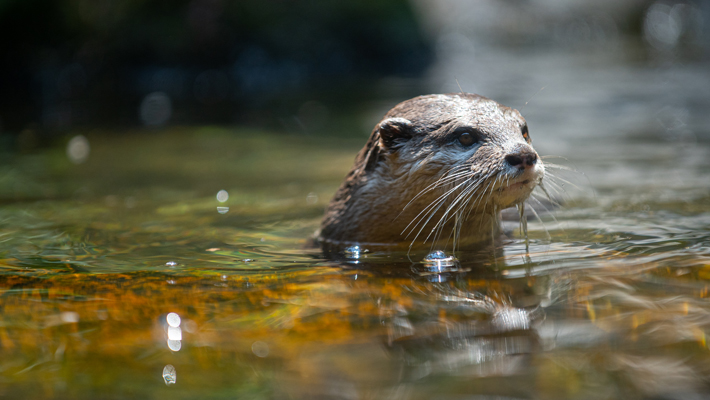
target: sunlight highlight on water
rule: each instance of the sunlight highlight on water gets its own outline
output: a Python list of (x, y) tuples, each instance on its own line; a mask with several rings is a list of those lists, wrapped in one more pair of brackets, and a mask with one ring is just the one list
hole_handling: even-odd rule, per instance
[(179, 327), (181, 323), (181, 319), (179, 315), (171, 312), (166, 317), (166, 321), (170, 327)]
[(226, 202), (229, 198), (229, 195), (227, 191), (225, 190), (221, 190), (217, 193), (216, 197), (218, 201), (222, 203)]
[[(516, 210), (500, 226), (508, 234), (497, 254), (433, 252), (410, 259), (406, 252), (377, 252), (356, 245), (331, 260), (311, 243), (325, 203), (308, 201), (311, 192), (328, 199), (350, 166), (356, 148), (334, 154), (309, 141), (300, 146), (282, 137), (252, 143), (253, 136), (237, 137), (200, 132), (179, 137), (184, 154), (160, 141), (135, 143), (93, 141), (90, 163), (111, 160), (108, 154), (121, 153), (120, 161), (134, 149), (148, 146), (144, 160), (93, 165), (75, 186), (65, 182), (55, 188), (67, 191), (67, 200), (8, 202), (0, 208), (0, 288), (3, 310), (0, 322), (3, 384), (27, 398), (89, 398), (71, 394), (121, 392), (129, 381), (136, 397), (169, 397), (181, 369), (180, 395), (193, 399), (217, 392), (244, 398), (327, 398), (347, 387), (351, 394), (389, 399), (394, 392), (408, 399), (487, 396), (502, 398), (619, 398), (621, 392), (632, 398), (698, 398), (708, 392), (704, 376), (710, 357), (707, 338), (710, 333), (710, 204), (704, 171), (710, 166), (701, 143), (696, 157), (679, 151), (657, 170), (643, 159), (637, 164), (633, 146), (612, 151), (640, 186), (604, 179), (595, 193), (578, 195), (568, 189), (562, 206), (529, 220), (526, 245)], [(151, 171), (161, 150), (168, 165), (158, 176), (175, 173), (172, 189), (154, 189), (152, 183), (121, 188), (105, 179), (109, 171), (116, 181), (132, 181), (140, 164)], [(223, 176), (211, 170), (196, 173), (194, 167), (224, 148), (223, 160), (233, 160), (232, 149), (264, 146), (265, 150)], [(46, 180), (31, 177), (43, 169), (15, 167), (15, 175), (5, 175), (9, 187), (20, 187), (19, 182), (54, 182), (61, 174), (53, 171)], [(576, 168), (605, 174), (612, 160), (581, 154)], [(236, 182), (230, 191), (228, 214), (215, 213), (215, 188)], [(268, 168), (278, 160), (283, 163), (297, 149), (292, 167)], [(215, 146), (201, 156), (192, 140)], [(279, 182), (266, 190), (257, 184), (266, 176)]]
[(167, 386), (172, 385), (176, 383), (176, 370), (174, 366), (169, 364), (164, 367), (162, 374), (164, 381)]

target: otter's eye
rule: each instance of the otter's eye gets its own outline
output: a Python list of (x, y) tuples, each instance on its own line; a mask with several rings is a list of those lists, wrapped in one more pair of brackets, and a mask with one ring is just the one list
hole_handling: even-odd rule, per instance
[(459, 142), (464, 146), (469, 146), (473, 145), (476, 141), (475, 137), (470, 133), (466, 132), (463, 132), (458, 138)]
[(530, 138), (528, 130), (528, 126), (526, 125), (525, 124), (522, 128), (522, 134), (524, 138), (527, 142), (530, 142)]

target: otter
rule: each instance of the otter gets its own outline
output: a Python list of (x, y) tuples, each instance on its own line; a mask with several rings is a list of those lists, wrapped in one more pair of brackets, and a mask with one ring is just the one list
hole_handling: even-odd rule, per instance
[(357, 245), (380, 248), (436, 248), (453, 250), (479, 248), (500, 237), (500, 211), (524, 202), (544, 177), (545, 167), (533, 147), (526, 121), (519, 112), (480, 95), (465, 93), (420, 96), (400, 103), (390, 110), (375, 127), (365, 145), (356, 157), (354, 165), (327, 207), (318, 238), (324, 247)]

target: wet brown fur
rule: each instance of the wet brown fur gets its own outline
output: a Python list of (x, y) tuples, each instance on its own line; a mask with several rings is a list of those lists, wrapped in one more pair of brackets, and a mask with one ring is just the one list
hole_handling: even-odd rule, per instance
[[(529, 141), (520, 133), (526, 122), (517, 111), (475, 94), (458, 93), (454, 94), (421, 96), (398, 104), (376, 125), (367, 142), (356, 157), (354, 165), (333, 198), (322, 221), (319, 239), (323, 242), (333, 244), (421, 245), (428, 241), (444, 246), (456, 237), (459, 246), (487, 241), (498, 232), (498, 210), (525, 200), (541, 177), (527, 186), (530, 190), (511, 199), (505, 196), (506, 185), (517, 178), (504, 161), (505, 154), (518, 151), (534, 152)], [(456, 141), (457, 131), (472, 128), (479, 134), (480, 143), (473, 149), (462, 148)], [(454, 197), (466, 189), (467, 185), (472, 188), (469, 201), (462, 197), (459, 201), (461, 210), (455, 215), (445, 215), (445, 208), (453, 204), (452, 210), (459, 206)], [(452, 192), (438, 209), (431, 208), (432, 219), (416, 222), (424, 210), (443, 196), (448, 191)], [(461, 177), (448, 178), (452, 170), (461, 171)], [(438, 181), (443, 183), (430, 190), (425, 190)], [(476, 180), (480, 181), (477, 188), (471, 185)], [(438, 226), (434, 223), (440, 220), (444, 221)]]

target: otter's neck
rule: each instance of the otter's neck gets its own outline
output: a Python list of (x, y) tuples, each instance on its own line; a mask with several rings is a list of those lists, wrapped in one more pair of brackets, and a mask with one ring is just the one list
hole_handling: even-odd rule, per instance
[(432, 180), (431, 176), (423, 178), (421, 173), (398, 173), (386, 165), (380, 164), (377, 169), (363, 172), (356, 181), (344, 182), (327, 211), (322, 227), (321, 237), (332, 242), (371, 244), (381, 244), (394, 247), (432, 248), (446, 250), (488, 246), (500, 236), (500, 219), (498, 210), (478, 204), (471, 204), (455, 212), (464, 201), (455, 202), (455, 193), (450, 194), (441, 204), (437, 203), (449, 188), (442, 188), (422, 193)]

